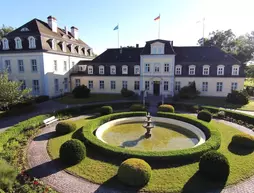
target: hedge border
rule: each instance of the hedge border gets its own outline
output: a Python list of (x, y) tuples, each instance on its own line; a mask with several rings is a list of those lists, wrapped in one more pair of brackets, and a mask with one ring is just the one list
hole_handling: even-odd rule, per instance
[(189, 117), (185, 115), (182, 115), (170, 113), (158, 112), (158, 117), (163, 117), (170, 118), (186, 122), (194, 125), (201, 129), (205, 134), (208, 140), (203, 144), (199, 146), (192, 148), (180, 150), (155, 152), (155, 151), (148, 152), (133, 150), (125, 149), (118, 147), (112, 146), (103, 142), (97, 138), (94, 134), (95, 130), (101, 125), (109, 121), (120, 118), (126, 117), (141, 116), (145, 116), (147, 112), (124, 112), (122, 113), (117, 113), (100, 117), (94, 120), (83, 127), (79, 137), (77, 137), (85, 143), (85, 144), (94, 148), (102, 153), (104, 153), (115, 156), (125, 159), (133, 157), (143, 159), (147, 161), (160, 160), (165, 160), (170, 161), (177, 163), (181, 162), (198, 161), (202, 155), (206, 152), (210, 150), (216, 150), (220, 147), (221, 141), (221, 137), (219, 131), (208, 123), (203, 122), (205, 121), (200, 121), (195, 118)]

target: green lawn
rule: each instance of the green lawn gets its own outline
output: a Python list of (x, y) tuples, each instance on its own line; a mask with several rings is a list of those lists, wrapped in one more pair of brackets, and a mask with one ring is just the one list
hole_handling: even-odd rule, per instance
[(91, 94), (89, 98), (80, 98), (82, 99), (75, 98), (71, 95), (65, 96), (63, 98), (59, 98), (55, 100), (59, 102), (61, 103), (68, 104), (83, 104), (91, 102), (99, 102), (108, 101), (121, 100), (126, 99), (128, 98), (124, 98), (121, 94)]
[[(221, 188), (221, 184), (216, 184), (197, 174), (198, 168), (198, 163), (194, 163), (182, 166), (169, 166), (169, 165), (162, 167), (162, 165), (151, 165), (153, 169), (152, 176), (150, 182), (141, 190), (155, 192), (181, 192), (179, 191), (188, 192), (203, 192), (211, 189), (212, 188)], [(87, 148), (88, 156), (80, 163), (74, 166), (67, 168), (68, 171), (76, 174), (90, 181), (101, 184), (117, 187), (122, 187), (115, 177), (120, 163), (117, 159), (101, 155), (91, 148)], [(228, 146), (231, 140), (232, 136), (241, 132), (231, 127), (214, 121), (209, 124), (212, 124), (218, 128), (221, 133), (222, 139), (222, 143), (219, 151), (228, 157), (230, 164), (230, 174), (228, 179), (226, 185), (234, 184), (251, 176), (254, 174), (254, 163), (253, 165), (254, 156), (253, 152), (246, 155), (237, 155), (232, 153), (228, 150)], [(59, 148), (66, 140), (70, 139), (73, 133), (51, 139), (48, 144), (48, 150), (50, 154), (54, 159), (59, 157)], [(78, 128), (92, 120), (79, 120), (77, 122)]]

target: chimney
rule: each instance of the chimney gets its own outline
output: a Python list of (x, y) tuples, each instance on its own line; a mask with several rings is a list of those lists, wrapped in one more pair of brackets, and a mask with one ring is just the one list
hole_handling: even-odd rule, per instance
[(75, 39), (76, 39), (80, 38), (78, 36), (78, 28), (77, 28), (73, 26), (71, 28), (71, 33)]
[(48, 18), (48, 24), (52, 30), (53, 32), (57, 32), (57, 22), (56, 18), (52, 16), (48, 16), (47, 20)]
[(64, 28), (66, 36), (67, 34), (68, 36), (68, 31), (66, 26)]
[(136, 44), (136, 48), (139, 48), (139, 44)]

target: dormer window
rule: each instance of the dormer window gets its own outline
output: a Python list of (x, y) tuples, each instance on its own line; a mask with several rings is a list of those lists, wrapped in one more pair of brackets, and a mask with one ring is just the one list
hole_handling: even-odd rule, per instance
[(160, 42), (156, 42), (152, 44), (151, 45), (151, 54), (164, 54), (164, 50), (165, 44)]
[(26, 32), (24, 31), (28, 31), (30, 30), (26, 27), (24, 27), (19, 31)]
[(182, 66), (180, 65), (176, 65), (175, 70), (175, 75), (181, 75), (182, 71)]
[(88, 66), (88, 74), (93, 74), (93, 66)]
[(15, 49), (22, 49), (22, 42), (20, 38), (18, 37), (17, 37), (13, 40), (15, 40)]
[(240, 66), (238, 65), (233, 65), (232, 68), (232, 75), (235, 76), (239, 75), (239, 70)]
[(110, 74), (112, 75), (116, 74), (116, 66), (112, 65), (111, 67), (110, 65)]
[(66, 43), (64, 42), (62, 42), (62, 51), (65, 52), (66, 52)]
[(203, 75), (209, 75), (210, 66), (208, 65), (204, 65), (203, 68)]
[(226, 66), (222, 65), (218, 65), (217, 68), (217, 75), (224, 75), (224, 67)]
[(123, 65), (122, 68), (122, 74), (128, 74), (128, 66), (127, 65)]
[(7, 38), (3, 38), (2, 41), (3, 46), (3, 50), (8, 50), (9, 48), (9, 43)]
[(195, 75), (195, 65), (190, 65), (189, 68), (189, 75)]
[(35, 39), (33, 36), (29, 36), (31, 37), (28, 37), (29, 45), (29, 49), (33, 49), (36, 48), (36, 44)]
[(134, 68), (134, 74), (136, 75), (140, 74), (140, 66), (139, 65), (135, 65)]
[(51, 48), (54, 50), (56, 50), (56, 40), (52, 39), (51, 42)]
[(100, 65), (99, 68), (99, 74), (103, 75), (104, 73), (104, 66)]
[(71, 46), (71, 52), (74, 53), (75, 47), (72, 43)]

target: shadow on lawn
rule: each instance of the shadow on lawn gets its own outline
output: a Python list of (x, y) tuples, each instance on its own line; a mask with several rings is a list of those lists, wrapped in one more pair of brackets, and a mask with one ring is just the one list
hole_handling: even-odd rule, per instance
[(221, 192), (221, 191), (225, 186), (227, 179), (225, 179), (221, 181), (213, 181), (208, 179), (201, 174), (200, 173), (198, 170), (188, 181), (184, 186), (182, 192), (183, 193), (192, 193), (215, 192)]
[(35, 141), (43, 141), (58, 137), (61, 136), (54, 131), (51, 131), (51, 132), (43, 134), (42, 134), (38, 136), (33, 139)]
[(237, 155), (241, 155), (242, 156), (250, 154), (254, 152), (254, 149), (252, 148), (246, 148), (240, 147), (236, 145), (235, 145), (232, 143), (231, 142), (228, 146), (228, 150), (232, 153)]
[(118, 181), (117, 176), (113, 176), (113, 177), (104, 182), (103, 184), (98, 187), (98, 189), (93, 193), (104, 193), (108, 192), (121, 193), (135, 193), (139, 192), (139, 190), (143, 187), (132, 187), (123, 185), (122, 183)]

